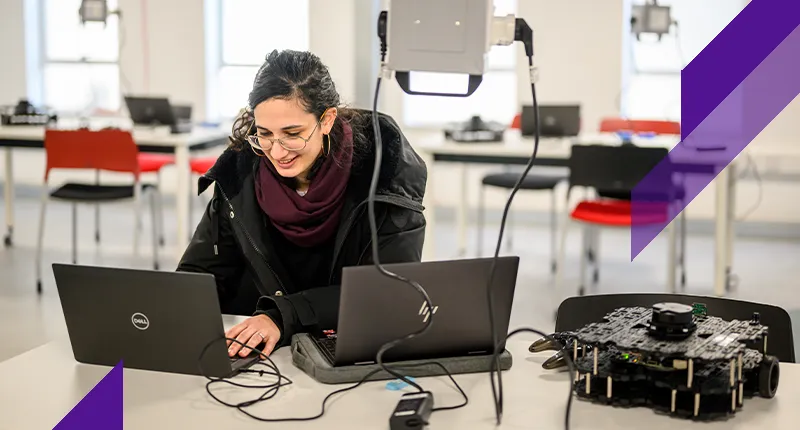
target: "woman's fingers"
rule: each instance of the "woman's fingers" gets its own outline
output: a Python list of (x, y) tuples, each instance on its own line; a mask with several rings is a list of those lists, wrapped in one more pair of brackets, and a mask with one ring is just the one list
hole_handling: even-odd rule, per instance
[(274, 349), (279, 339), (280, 335), (279, 331), (276, 330), (275, 333), (271, 333), (267, 336), (266, 343), (262, 351), (263, 355), (260, 358), (263, 360), (265, 356), (269, 356)]
[[(238, 324), (232, 327), (224, 334), (227, 339), (235, 338), (243, 331), (248, 327), (248, 320)], [(231, 340), (227, 340), (226, 343), (229, 348), (233, 342)]]
[(251, 352), (253, 348), (256, 348), (259, 344), (263, 342), (264, 338), (255, 330), (252, 335), (246, 343), (247, 348), (242, 348), (239, 353), (241, 357), (245, 357)]
[(247, 342), (255, 332), (253, 328), (248, 326), (235, 337), (238, 342), (233, 342), (229, 348), (229, 356), (233, 357), (242, 349), (242, 345), (247, 343)]

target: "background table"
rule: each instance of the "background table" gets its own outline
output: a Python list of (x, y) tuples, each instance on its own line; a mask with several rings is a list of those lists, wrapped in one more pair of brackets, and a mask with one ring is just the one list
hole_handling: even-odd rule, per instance
[[(190, 152), (226, 144), (229, 133), (221, 128), (208, 128), (195, 126), (190, 133), (172, 134), (166, 128), (134, 128), (132, 132), (134, 141), (142, 152), (166, 153), (174, 154), (177, 177), (176, 209), (177, 213), (177, 227), (176, 258), (180, 258), (189, 240), (189, 216), (191, 180), (190, 159)], [(12, 148), (26, 148), (43, 149), (45, 128), (40, 126), (0, 126), (0, 147), (6, 147), (5, 166), (5, 212), (7, 228), (7, 244), (12, 240), (14, 221), (14, 179), (12, 157)], [(118, 120), (110, 119), (112, 123)]]
[[(384, 382), (370, 382), (354, 390), (335, 396), (329, 403), (326, 415), (317, 421), (268, 424), (256, 421), (214, 402), (204, 390), (206, 381), (203, 377), (124, 369), (125, 430), (162, 428), (187, 429), (264, 429), (388, 429), (388, 419), (400, 396), (399, 392), (387, 390)], [(496, 428), (488, 373), (454, 376), (469, 397), (469, 405), (458, 410), (437, 412), (432, 415), (429, 429), (527, 429), (562, 430), (568, 385), (566, 372), (543, 371), (540, 364), (549, 357), (549, 353), (531, 354), (526, 351), (532, 338), (513, 338), (508, 345), (514, 359), (513, 367), (504, 374), (505, 411), (502, 425)], [(0, 363), (0, 430), (33, 429), (51, 429), (110, 371), (110, 367), (86, 365), (75, 362), (67, 339), (60, 339)], [(782, 364), (780, 386), (774, 399), (746, 399), (743, 408), (729, 421), (703, 424), (661, 416), (648, 409), (640, 408), (626, 409), (601, 406), (573, 399), (571, 429), (613, 430), (624, 429), (673, 430), (677, 427), (684, 429), (720, 430), (761, 428), (768, 429), (794, 429), (800, 420), (800, 364)], [(272, 355), (280, 370), (292, 380), (293, 384), (282, 389), (276, 398), (250, 408), (249, 412), (262, 417), (300, 417), (318, 414), (323, 397), (342, 386), (320, 385), (292, 365), (289, 350), (284, 347)], [(436, 406), (456, 405), (462, 398), (446, 377), (418, 379), (424, 388), (433, 391)], [(219, 386), (213, 388), (225, 401), (235, 402), (255, 398), (264, 391)], [(253, 384), (273, 381), (249, 375), (235, 379), (240, 382)], [(226, 316), (226, 326), (235, 320)]]
[[(686, 173), (716, 174), (715, 245), (714, 290), (717, 295), (722, 296), (729, 286), (732, 261), (732, 247), (734, 235), (733, 222), (735, 205), (736, 161), (725, 167), (720, 164), (720, 154), (712, 151), (700, 151), (685, 159), (672, 159), (677, 172)], [(493, 164), (526, 165), (533, 153), (533, 139), (520, 137), (517, 131), (509, 131), (502, 142), (492, 143), (460, 143), (445, 139), (441, 132), (414, 135), (414, 147), (430, 168), (437, 162), (445, 162), (467, 164)], [(620, 145), (620, 139), (614, 135), (601, 134), (597, 135), (582, 135), (576, 138), (556, 139), (541, 139), (534, 166), (567, 167), (572, 144), (597, 144)], [(429, 173), (425, 206), (432, 209), (425, 212), (427, 225), (424, 254), (424, 259), (433, 259), (435, 255), (435, 221), (433, 193), (435, 186)], [(459, 248), (462, 252), (466, 248), (467, 204), (466, 186), (462, 184), (457, 215)], [(634, 138), (633, 143), (639, 146), (662, 147), (672, 149), (678, 142), (677, 137), (658, 137), (654, 138)], [(462, 183), (467, 179), (462, 167)]]

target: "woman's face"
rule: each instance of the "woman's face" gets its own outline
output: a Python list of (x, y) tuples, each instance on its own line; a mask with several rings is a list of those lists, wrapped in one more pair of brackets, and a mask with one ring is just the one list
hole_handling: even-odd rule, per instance
[[(329, 109), (323, 116), (322, 120), (309, 113), (300, 105), (296, 99), (287, 100), (283, 99), (271, 99), (261, 103), (255, 107), (254, 112), (256, 132), (265, 154), (280, 175), (287, 178), (296, 178), (304, 182), (309, 170), (322, 151), (323, 145), (323, 135), (330, 133), (336, 114), (336, 108)], [(283, 140), (283, 147), (277, 140)], [(274, 139), (274, 143), (270, 143), (269, 138)]]

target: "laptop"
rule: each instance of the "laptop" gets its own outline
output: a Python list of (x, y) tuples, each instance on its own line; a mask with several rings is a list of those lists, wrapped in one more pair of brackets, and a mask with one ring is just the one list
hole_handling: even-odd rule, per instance
[(58, 264), (52, 265), (75, 361), (87, 364), (114, 366), (122, 360), (124, 368), (130, 368), (184, 374), (201, 375), (199, 359), (202, 351), (212, 340), (220, 339), (210, 345), (204, 354), (202, 365), (205, 375), (213, 377), (229, 377), (258, 360), (257, 354), (241, 358), (228, 357), (216, 285), (213, 275), (179, 272), (168, 272)]
[[(427, 292), (434, 307), (429, 310), (419, 293), (409, 284), (385, 277), (372, 265), (343, 268), (337, 329), (315, 333), (312, 339), (326, 360), (334, 367), (375, 363), (377, 352), (383, 344), (422, 329), (428, 318), (433, 317), (433, 323), (426, 333), (389, 350), (384, 356), (385, 362), (419, 359), (429, 359), (492, 354), (492, 336), (489, 324), (486, 290), (492, 263), (490, 258), (383, 265), (387, 270), (418, 282)], [(497, 337), (502, 340), (507, 334), (519, 263), (519, 257), (499, 257), (492, 286)]]
[[(580, 129), (580, 105), (540, 105), (539, 108), (540, 137), (567, 137), (578, 136)], [(521, 118), (521, 136), (534, 136), (536, 129), (536, 124), (533, 106), (527, 105), (522, 107)]]
[(125, 102), (131, 119), (135, 125), (148, 126), (169, 126), (173, 133), (186, 133), (191, 131), (191, 118), (192, 110), (191, 106), (173, 106), (168, 99), (164, 97), (145, 97), (125, 96)]

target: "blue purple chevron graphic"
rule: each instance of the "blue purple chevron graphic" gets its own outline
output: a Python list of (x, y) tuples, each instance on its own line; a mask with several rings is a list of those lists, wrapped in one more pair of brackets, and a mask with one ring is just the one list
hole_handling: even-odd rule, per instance
[(123, 363), (119, 362), (58, 424), (53, 430), (123, 430)]
[[(681, 142), (632, 190), (631, 260), (635, 258), (706, 187), (713, 181), (717, 174), (733, 162), (740, 153), (800, 92), (800, 0), (752, 0), (743, 10), (681, 73)], [(670, 203), (673, 208), (665, 219), (653, 225), (652, 214), (654, 203)], [(674, 199), (681, 194), (685, 194), (679, 202)]]

